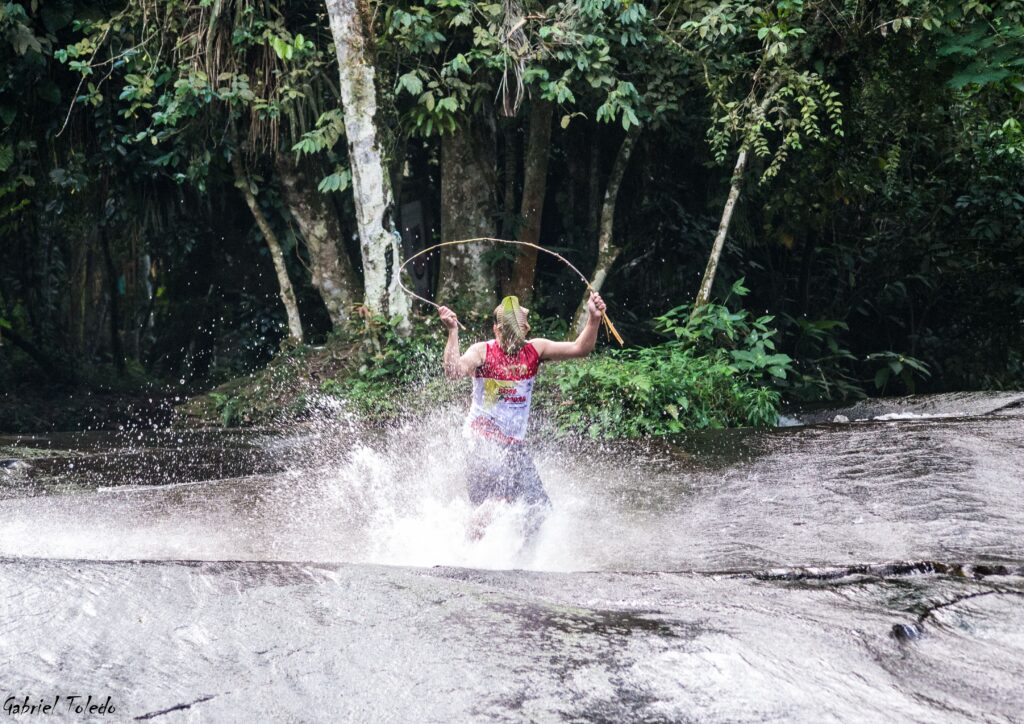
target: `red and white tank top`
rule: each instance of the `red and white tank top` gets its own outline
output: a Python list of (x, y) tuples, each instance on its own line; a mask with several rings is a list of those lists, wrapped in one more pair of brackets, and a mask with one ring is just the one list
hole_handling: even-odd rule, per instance
[(485, 363), (474, 372), (472, 401), (467, 421), (468, 428), (486, 437), (504, 442), (517, 443), (524, 441), (527, 428), (534, 382), (539, 366), (539, 356), (532, 343), (526, 343), (517, 354), (510, 356), (504, 353), (496, 341), (487, 342)]

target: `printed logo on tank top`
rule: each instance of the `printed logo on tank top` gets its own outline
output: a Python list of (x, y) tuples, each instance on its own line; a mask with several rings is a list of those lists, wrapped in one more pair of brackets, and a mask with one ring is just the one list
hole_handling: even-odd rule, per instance
[(521, 404), (527, 401), (527, 397), (519, 393), (518, 385), (516, 381), (484, 378), (484, 404), (485, 408), (490, 409), (500, 402), (508, 404)]

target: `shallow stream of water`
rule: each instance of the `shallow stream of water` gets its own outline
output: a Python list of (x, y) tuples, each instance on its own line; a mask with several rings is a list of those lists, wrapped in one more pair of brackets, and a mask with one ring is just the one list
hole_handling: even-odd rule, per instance
[(384, 432), (337, 420), (285, 431), (230, 433), (162, 431), (0, 438), (0, 696), (31, 701), (78, 693), (112, 699), (119, 719), (143, 717), (167, 721), (623, 721), (865, 721), (1024, 721), (1024, 393), (908, 397), (795, 416), (792, 426), (768, 432), (716, 431), (654, 443), (537, 440), (533, 453), (555, 508), (532, 545), (522, 548), (520, 510), (503, 510), (480, 542), (465, 535), (472, 512), (462, 478), (466, 458), (457, 410)]

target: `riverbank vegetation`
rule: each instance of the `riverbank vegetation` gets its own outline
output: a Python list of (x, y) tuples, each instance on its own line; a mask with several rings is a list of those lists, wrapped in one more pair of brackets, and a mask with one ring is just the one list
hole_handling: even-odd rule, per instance
[[(537, 424), (552, 432), (617, 437), (664, 434), (711, 427), (776, 425), (781, 399), (777, 385), (792, 374), (791, 358), (776, 351), (770, 316), (753, 320), (746, 311), (733, 312), (723, 305), (707, 304), (693, 317), (687, 304), (672, 310), (657, 319), (657, 329), (665, 341), (647, 347), (601, 352), (581, 361), (545, 366), (535, 400)], [(356, 334), (335, 338), (320, 348), (301, 347), (280, 355), (259, 374), (234, 380), (180, 408), (178, 424), (227, 426), (280, 423), (311, 418), (350, 416), (383, 424), (465, 401), (466, 385), (444, 379), (437, 361), (437, 351), (443, 347), (445, 335), (439, 331), (401, 335), (394, 324), (381, 323), (368, 344), (366, 337)]]
[[(583, 360), (544, 366), (535, 398), (535, 424), (552, 434), (572, 433), (603, 437), (629, 437), (670, 434), (686, 430), (738, 426), (776, 426), (784, 399), (821, 399), (820, 371), (798, 372), (794, 359), (777, 349), (778, 334), (769, 315), (756, 318), (738, 306), (749, 291), (740, 279), (733, 284), (724, 304), (681, 305), (654, 319), (658, 343), (623, 350), (609, 348)], [(445, 380), (436, 357), (447, 336), (438, 323), (416, 327), (412, 334), (401, 333), (397, 321), (378, 318), (334, 337), (321, 347), (300, 346), (279, 355), (259, 373), (236, 379), (192, 400), (178, 410), (177, 424), (234, 426), (283, 424), (314, 418), (345, 418), (384, 424), (465, 402), (467, 384)], [(929, 371), (920, 360), (891, 353), (884, 356), (885, 380), (848, 377), (829, 384), (844, 384), (844, 397), (864, 397), (870, 384), (880, 391), (894, 374), (913, 387), (915, 377), (928, 377)], [(565, 321), (552, 318), (537, 320), (535, 332), (542, 337), (564, 332)], [(468, 332), (482, 338), (487, 336), (487, 320)], [(836, 347), (839, 357), (850, 354)]]
[[(214, 390), (181, 413), (241, 425), (339, 396), (366, 414), (397, 414), (403, 403), (395, 391), (424, 385), (441, 399), (450, 392), (426, 372), (441, 352), (430, 309), (411, 306), (394, 277), (401, 260), (438, 241), (488, 235), (540, 243), (570, 258), (604, 295), (628, 348), (548, 371), (548, 417), (560, 428), (584, 427), (605, 434), (648, 434), (706, 425), (769, 424), (783, 403), (919, 391), (1009, 388), (1024, 386), (1024, 129), (1024, 3), (935, 0), (682, 0), (653, 3), (634, 0), (325, 2), (25, 0), (0, 6), (0, 53), (8, 70), (0, 87), (0, 404), (102, 390), (173, 400)], [(582, 317), (583, 287), (547, 256), (483, 244), (452, 248), (412, 263), (406, 283), (424, 296), (454, 307), (482, 337), (499, 294), (516, 292), (551, 336), (572, 336)], [(253, 382), (277, 375), (278, 393)]]

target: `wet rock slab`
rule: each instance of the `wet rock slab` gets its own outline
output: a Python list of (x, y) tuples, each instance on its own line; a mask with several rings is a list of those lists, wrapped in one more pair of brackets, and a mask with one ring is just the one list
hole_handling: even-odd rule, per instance
[(886, 400), (871, 421), (802, 426), (768, 432), (716, 431), (656, 442), (602, 445), (587, 441), (539, 440), (534, 455), (555, 507), (536, 541), (522, 554), (511, 516), (492, 523), (483, 541), (469, 541), (459, 411), (444, 411), (418, 425), (363, 432), (333, 425), (242, 435), (206, 432), (0, 438), (0, 682), (14, 701), (83, 694), (114, 703), (117, 721), (752, 721), (1018, 721), (1024, 678), (1024, 412), (1013, 395), (995, 394)]
[[(1018, 576), (965, 576), (904, 570), (789, 577), (744, 574), (616, 573), (568, 574), (253, 562), (97, 562), (19, 559), (0, 562), (3, 620), (0, 642), (0, 677), (9, 693), (41, 697), (76, 692), (111, 698), (124, 719), (176, 721), (423, 721), (690, 721), (835, 720), (940, 721), (1011, 719), (1019, 714), (1016, 697), (1024, 685), (1024, 581)], [(917, 626), (922, 633), (912, 641), (892, 634), (896, 625)]]

